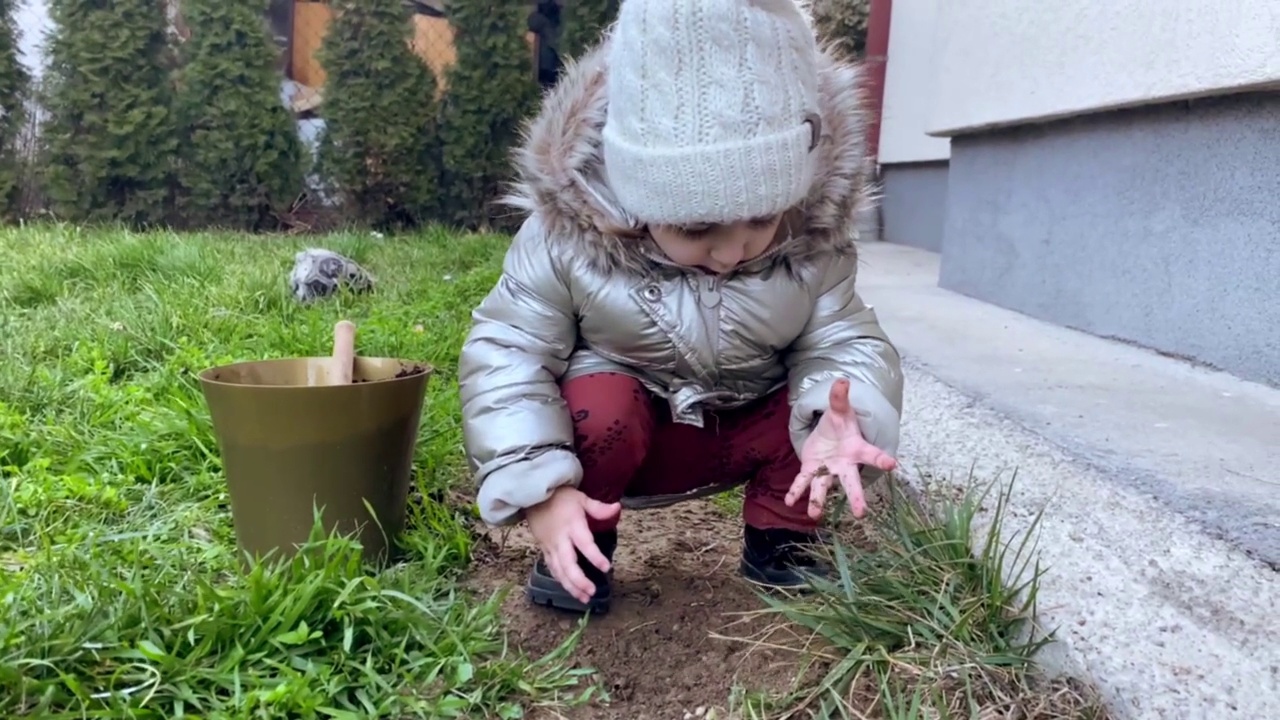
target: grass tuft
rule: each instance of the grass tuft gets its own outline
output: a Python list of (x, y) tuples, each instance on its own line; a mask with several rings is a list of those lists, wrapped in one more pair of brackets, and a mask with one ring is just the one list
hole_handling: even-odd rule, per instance
[(1082, 720), (1105, 717), (1101, 705), (1088, 693), (1042, 688), (1036, 673), (1035, 656), (1053, 637), (1034, 626), (1039, 583), (1043, 573), (1035, 552), (1039, 515), (1020, 538), (1003, 540), (1011, 483), (997, 494), (990, 520), (977, 544), (972, 540), (975, 523), (990, 489), (922, 507), (900, 494), (891, 481), (888, 509), (869, 518), (875, 549), (854, 552), (837, 537), (826, 555), (835, 571), (830, 579), (811, 578), (809, 593), (794, 595), (759, 593), (767, 608), (761, 613), (778, 619), (767, 634), (786, 629), (797, 642), (770, 642), (772, 646), (799, 649), (803, 660), (795, 690), (782, 696), (748, 696), (741, 699), (743, 716), (754, 718), (883, 718), (887, 720), (980, 719), (1003, 717)]

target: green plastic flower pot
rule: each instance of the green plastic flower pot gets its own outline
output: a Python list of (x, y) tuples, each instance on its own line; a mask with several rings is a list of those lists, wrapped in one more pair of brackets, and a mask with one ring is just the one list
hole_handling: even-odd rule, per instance
[(326, 385), (333, 359), (324, 356), (240, 363), (206, 369), (199, 376), (223, 462), (237, 541), (242, 555), (290, 557), (309, 539), (318, 511), (326, 532), (358, 536), (367, 561), (382, 565), (392, 556), (405, 521), (413, 457), (429, 380), (434, 370), (428, 365), (399, 359), (360, 357), (355, 359), (352, 384)]

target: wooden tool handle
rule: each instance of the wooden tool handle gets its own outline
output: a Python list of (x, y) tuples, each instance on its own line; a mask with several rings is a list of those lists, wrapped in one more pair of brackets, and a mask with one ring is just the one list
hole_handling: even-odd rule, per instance
[(349, 321), (343, 319), (334, 326), (332, 359), (333, 365), (330, 375), (331, 384), (338, 385), (353, 383), (353, 377), (355, 354), (355, 325)]

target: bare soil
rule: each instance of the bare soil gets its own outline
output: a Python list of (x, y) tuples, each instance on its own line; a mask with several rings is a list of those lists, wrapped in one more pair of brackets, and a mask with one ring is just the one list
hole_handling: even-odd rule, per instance
[[(705, 499), (655, 511), (624, 511), (614, 563), (614, 595), (610, 613), (590, 619), (572, 656), (575, 667), (593, 669), (609, 697), (575, 709), (537, 708), (529, 716), (537, 720), (742, 720), (741, 709), (729, 707), (736, 690), (785, 694), (800, 680), (808, 686), (828, 667), (813, 660), (801, 679), (804, 643), (811, 640), (773, 614), (760, 613), (766, 606), (752, 586), (738, 576), (742, 527), (739, 517)], [(501, 531), (482, 528), (468, 587), (483, 594), (510, 587), (503, 610), (510, 640), (529, 657), (540, 657), (554, 650), (574, 632), (581, 617), (531, 605), (522, 591), (537, 551), (524, 526)], [(1031, 685), (1012, 684), (1001, 697), (984, 699), (982, 717), (1034, 720), (1104, 720), (1108, 717), (1092, 690), (1064, 677)], [(848, 548), (867, 550), (875, 547), (869, 523), (846, 519), (835, 528)], [(872, 717), (881, 717), (874, 679), (869, 677), (850, 693)], [(890, 498), (878, 484), (867, 488), (868, 513), (887, 512)]]
[[(687, 717), (729, 718), (727, 702), (736, 685), (753, 690), (787, 690), (798, 672), (799, 656), (791, 650), (760, 647), (760, 639), (783, 644), (792, 636), (784, 631), (769, 633), (776, 619), (750, 615), (765, 607), (752, 586), (737, 575), (741, 544), (741, 521), (705, 501), (695, 501), (658, 511), (624, 512), (619, 531), (619, 546), (614, 559), (614, 599), (608, 615), (591, 618), (574, 655), (576, 666), (595, 669), (611, 697), (609, 703), (541, 715), (581, 720), (682, 720)], [(575, 630), (579, 616), (530, 605), (523, 593), (523, 585), (537, 552), (531, 538), (522, 526), (503, 533), (488, 531), (489, 542), (477, 560), (471, 583), (476, 590), (490, 592), (504, 585), (515, 585), (504, 608), (510, 634), (521, 650), (536, 657), (553, 650)], [(714, 635), (745, 638), (749, 641), (721, 639)]]
[[(402, 368), (390, 379), (392, 380), (415, 376), (419, 375), (427, 371), (428, 368), (418, 365)], [(360, 384), (374, 382), (367, 378), (353, 378), (352, 384)]]

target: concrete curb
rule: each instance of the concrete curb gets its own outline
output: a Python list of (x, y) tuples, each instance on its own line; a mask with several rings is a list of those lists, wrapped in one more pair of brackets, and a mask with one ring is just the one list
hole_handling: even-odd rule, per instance
[(964, 487), (971, 470), (978, 483), (1008, 482), (1016, 471), (1005, 535), (1022, 535), (1042, 508), (1038, 552), (1047, 569), (1041, 588), (1040, 623), (1059, 639), (1040, 659), (1048, 670), (1082, 678), (1097, 688), (1117, 718), (1188, 720), (1258, 720), (1280, 716), (1280, 576), (1271, 568), (1280, 508), (1280, 392), (1194, 368), (1155, 354), (1049, 325), (936, 288), (937, 257), (908, 247), (865, 244), (859, 286), (904, 354), (907, 385), (900, 456), (905, 467), (901, 479), (917, 492), (928, 492), (927, 483)]
[[(1038, 553), (1048, 568), (1041, 588), (1039, 625), (1056, 631), (1057, 641), (1039, 659), (1049, 674), (1068, 674), (1094, 684), (1117, 718), (1185, 720), (1256, 720), (1280, 717), (1280, 585), (1274, 572), (1151, 499), (1115, 486), (1106, 473), (1089, 466), (913, 366), (908, 372), (910, 414), (903, 427), (904, 481), (920, 494), (930, 492), (925, 480), (965, 488), (970, 462), (976, 460), (974, 477), (980, 482), (998, 481), (1006, 486), (1016, 469), (1009, 517), (1005, 518), (1007, 538), (1025, 534), (1038, 510), (1048, 507), (1039, 529)], [(986, 524), (980, 521), (974, 532), (984, 532)]]

